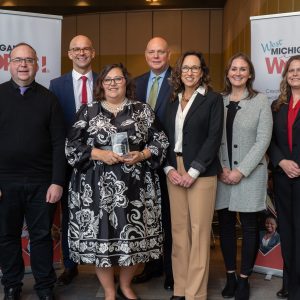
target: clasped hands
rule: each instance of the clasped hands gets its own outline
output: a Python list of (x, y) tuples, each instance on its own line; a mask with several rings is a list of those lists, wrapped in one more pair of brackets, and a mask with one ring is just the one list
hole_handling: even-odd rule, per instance
[(94, 148), (91, 154), (91, 158), (94, 160), (99, 160), (105, 163), (106, 164), (111, 165), (119, 163), (125, 163), (128, 165), (133, 165), (144, 160), (145, 158), (145, 152), (144, 150), (144, 155), (139, 151), (132, 151), (128, 152), (128, 154), (121, 156), (114, 152), (110, 150), (103, 150)]
[(300, 176), (300, 169), (298, 165), (295, 161), (283, 159), (279, 163), (279, 165), (284, 171), (289, 178), (295, 178)]
[(167, 176), (172, 183), (172, 184), (182, 186), (180, 187), (188, 188), (194, 183), (196, 179), (195, 179), (188, 174), (189, 173), (183, 173), (185, 174), (181, 175), (175, 169), (171, 169), (168, 173)]
[(243, 174), (237, 169), (230, 170), (229, 168), (223, 167), (223, 171), (219, 176), (220, 181), (221, 181), (226, 184), (233, 185), (238, 184), (241, 180), (243, 178)]

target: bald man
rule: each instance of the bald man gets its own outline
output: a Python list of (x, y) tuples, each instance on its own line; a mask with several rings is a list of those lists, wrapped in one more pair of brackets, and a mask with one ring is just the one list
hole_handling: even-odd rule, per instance
[[(68, 52), (68, 57), (73, 63), (73, 70), (51, 81), (49, 89), (57, 96), (63, 109), (65, 122), (68, 130), (71, 127), (75, 120), (75, 114), (82, 105), (92, 102), (93, 98), (93, 86), (96, 82), (97, 74), (92, 71), (92, 61), (95, 57), (95, 51), (91, 39), (83, 35), (77, 35), (71, 40)], [(58, 278), (57, 285), (68, 285), (78, 273), (77, 266), (69, 257), (68, 235), (67, 237), (69, 213), (68, 208), (68, 188), (66, 185), (61, 202), (62, 212), (62, 249), (63, 255), (64, 271)], [(67, 167), (67, 181), (68, 183), (71, 175), (71, 168)]]
[[(135, 79), (137, 99), (150, 104), (159, 120), (163, 123), (167, 102), (169, 101), (171, 93), (171, 88), (168, 82), (168, 79), (171, 74), (171, 67), (169, 66), (170, 58), (170, 50), (167, 41), (161, 37), (154, 37), (149, 41), (145, 50), (145, 58), (150, 70), (144, 74), (140, 75)], [(170, 215), (169, 199), (168, 194), (165, 175), (162, 169), (158, 169), (158, 173), (160, 180), (162, 196), (162, 220), (165, 238), (164, 247), (164, 255), (163, 260), (157, 260), (151, 261), (145, 265), (144, 271), (140, 274), (134, 277), (133, 283), (140, 283), (148, 281), (153, 277), (161, 276), (164, 271), (165, 273), (165, 277), (164, 288), (168, 290), (173, 290), (173, 277), (171, 259), (172, 241)], [(155, 89), (155, 95), (153, 92)]]

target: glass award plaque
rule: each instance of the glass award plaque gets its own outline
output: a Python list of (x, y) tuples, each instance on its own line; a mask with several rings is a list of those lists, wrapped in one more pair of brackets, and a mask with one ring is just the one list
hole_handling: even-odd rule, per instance
[(129, 145), (127, 132), (121, 132), (112, 134), (111, 133), (112, 151), (114, 152), (121, 156), (127, 155), (129, 151)]

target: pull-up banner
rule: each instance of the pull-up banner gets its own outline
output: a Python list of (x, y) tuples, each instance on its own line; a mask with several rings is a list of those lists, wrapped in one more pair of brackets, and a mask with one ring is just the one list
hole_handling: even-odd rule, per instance
[(20, 12), (4, 10), (0, 10), (0, 83), (1, 83), (10, 79), (9, 66), (9, 54), (12, 48), (17, 44), (21, 42), (25, 42), (29, 44), (37, 51), (39, 68), (36, 78), (37, 82), (47, 87), (49, 86), (50, 80), (59, 76), (61, 72), (61, 27), (62, 17), (60, 16), (49, 15)]
[(276, 99), (279, 93), (279, 87), (281, 79), (281, 75), (287, 60), (294, 55), (300, 55), (300, 37), (299, 33), (300, 23), (300, 12), (296, 12), (294, 13), (290, 13), (266, 15), (251, 17), (251, 57), (255, 68), (256, 76), (254, 84), (256, 89), (266, 94), (271, 102)]

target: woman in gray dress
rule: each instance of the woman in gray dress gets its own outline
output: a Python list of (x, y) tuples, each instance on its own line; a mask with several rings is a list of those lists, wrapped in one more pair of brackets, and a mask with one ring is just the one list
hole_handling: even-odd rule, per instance
[[(221, 294), (225, 298), (235, 297), (236, 300), (249, 300), (249, 287), (248, 278), (251, 273), (258, 248), (258, 235), (257, 212), (266, 209), (267, 167), (265, 153), (270, 142), (272, 129), (272, 115), (269, 103), (266, 96), (254, 90), (252, 86), (255, 76), (254, 68), (249, 58), (244, 53), (238, 53), (230, 59), (225, 72), (225, 89), (223, 94), (224, 104), (224, 125), (222, 141), (219, 154), (223, 170), (219, 177), (217, 192), (216, 206), (219, 222), (221, 247), (227, 273), (227, 283)], [(241, 223), (243, 237), (240, 274), (237, 282), (236, 269), (237, 243), (236, 234), (236, 228), (237, 212)]]

